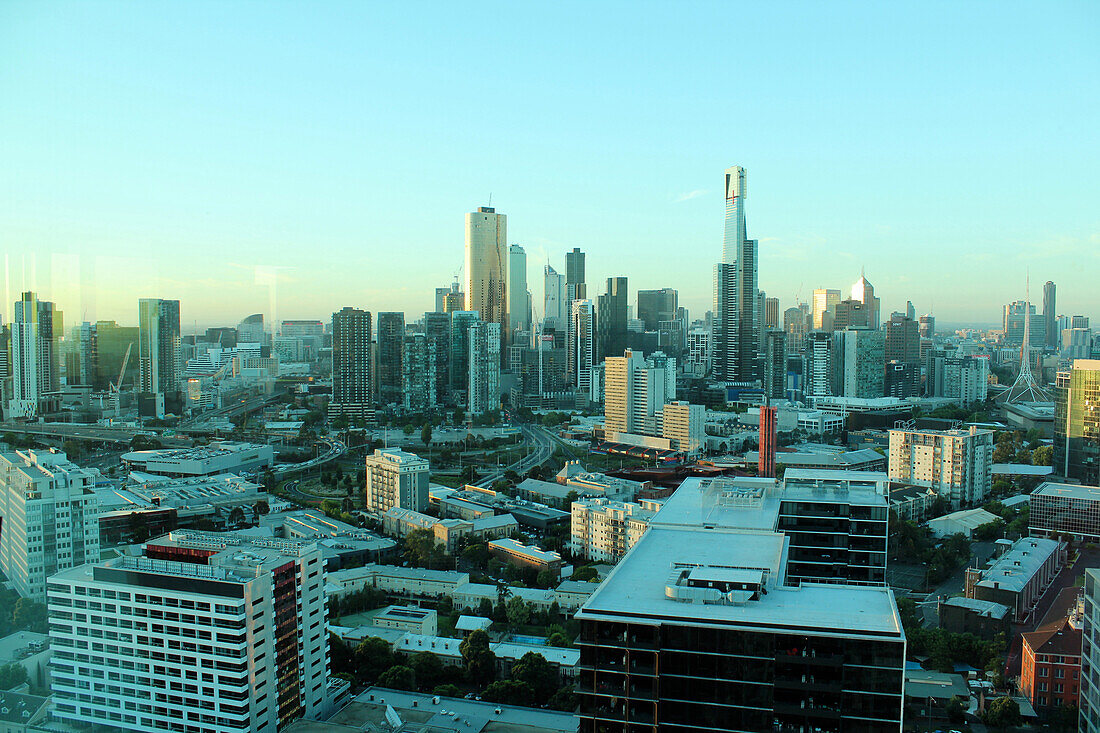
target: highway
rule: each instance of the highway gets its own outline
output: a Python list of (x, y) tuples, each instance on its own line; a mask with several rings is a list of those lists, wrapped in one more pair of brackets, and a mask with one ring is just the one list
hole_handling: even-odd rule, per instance
[(325, 453), (307, 461), (300, 463), (275, 465), (273, 472), (276, 477), (283, 477), (318, 466), (338, 458), (347, 452), (347, 446), (342, 442), (333, 438), (322, 438), (318, 440), (329, 448)]
[(520, 429), (527, 442), (534, 443), (535, 449), (525, 457), (514, 463), (479, 479), (474, 485), (481, 487), (490, 487), (492, 483), (504, 477), (505, 473), (510, 470), (522, 476), (529, 470), (550, 460), (558, 444), (550, 433), (540, 426), (521, 425)]
[(177, 430), (186, 431), (203, 431), (211, 429), (202, 427), (206, 423), (218, 418), (229, 418), (260, 409), (269, 402), (273, 401), (278, 395), (273, 396), (261, 396), (235, 402), (214, 410), (206, 411), (184, 420), (180, 421)]
[(74, 440), (88, 440), (129, 444), (137, 434), (145, 434), (160, 441), (165, 448), (190, 447), (193, 442), (188, 438), (170, 438), (157, 435), (152, 435), (153, 431), (128, 428), (116, 428), (93, 425), (85, 425), (66, 423), (43, 423), (1, 422), (0, 427), (0, 435), (7, 432)]

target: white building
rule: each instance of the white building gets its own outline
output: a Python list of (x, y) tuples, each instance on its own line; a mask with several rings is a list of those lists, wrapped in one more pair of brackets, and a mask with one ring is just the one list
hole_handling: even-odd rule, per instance
[(689, 454), (696, 454), (704, 451), (706, 438), (705, 431), (706, 411), (704, 406), (691, 404), (685, 401), (674, 401), (663, 405), (661, 435), (670, 441), (670, 448)]
[(601, 497), (580, 499), (571, 504), (571, 551), (591, 561), (617, 562), (643, 535), (654, 512), (638, 503), (617, 501)]
[(668, 381), (665, 369), (650, 366), (639, 352), (627, 350), (623, 357), (610, 357), (605, 360), (605, 429), (610, 438), (615, 433), (660, 435), (659, 415), (665, 403), (674, 398), (675, 394), (668, 394)]
[(687, 332), (686, 346), (687, 354), (684, 366), (685, 372), (700, 377), (705, 375), (710, 363), (711, 355), (711, 332), (704, 328), (692, 328)]
[(483, 322), (497, 324), (500, 329), (508, 328), (507, 279), (507, 217), (503, 214), (497, 214), (493, 207), (479, 207), (476, 212), (466, 213), (465, 284), (465, 310), (478, 312)]
[(62, 452), (27, 450), (0, 454), (0, 566), (19, 595), (40, 602), (46, 599), (46, 579), (55, 572), (97, 560), (100, 549), (98, 509), (94, 487), (95, 474), (73, 464)]
[(24, 292), (19, 301), (14, 302), (14, 319), (11, 325), (12, 394), (7, 404), (6, 418), (32, 418), (39, 413), (42, 401), (47, 394), (54, 393), (60, 389), (60, 363), (56, 340), (61, 336), (61, 313), (55, 311), (53, 302), (39, 301), (34, 292)]
[(592, 369), (596, 364), (596, 316), (595, 305), (592, 300), (574, 300), (571, 305), (570, 329), (567, 340), (568, 356), (567, 361), (578, 389), (588, 393), (592, 390)]
[(199, 733), (274, 732), (296, 718), (328, 714), (330, 700), (348, 690), (341, 680), (329, 688), (325, 593), (321, 554), (315, 544), (201, 532), (176, 532), (148, 543), (143, 557), (128, 556), (65, 570), (50, 578), (48, 606), (53, 657), (51, 661), (55, 717), (73, 724), (96, 724), (116, 729), (157, 733), (165, 730)]
[(526, 272), (527, 262), (525, 251), (519, 244), (512, 244), (509, 249), (507, 284), (508, 295), (509, 333), (529, 330), (531, 325), (529, 319), (527, 276)]
[(366, 510), (380, 516), (391, 508), (396, 507), (422, 512), (429, 506), (428, 488), (430, 471), (428, 461), (412, 453), (395, 449), (376, 449), (374, 454), (366, 458)]
[(207, 445), (192, 448), (137, 451), (124, 454), (120, 459), (130, 470), (171, 477), (205, 476), (263, 470), (274, 465), (274, 450), (271, 445), (224, 441), (213, 441)]
[(966, 430), (945, 430), (891, 429), (888, 468), (890, 480), (911, 485), (932, 488), (951, 502), (954, 508), (983, 501), (990, 493), (992, 477), (993, 432), (989, 430), (981, 430), (973, 426)]
[(933, 535), (938, 538), (945, 538), (957, 534), (963, 534), (967, 539), (971, 537), (975, 529), (985, 524), (996, 521), (999, 517), (981, 508), (962, 510), (929, 520), (927, 524)]
[(468, 381), (468, 410), (471, 415), (479, 415), (500, 409), (500, 382), (501, 330), (500, 325), (494, 322), (479, 321), (471, 324), (469, 328)]
[(544, 273), (544, 322), (548, 328), (562, 330), (566, 327), (568, 319), (567, 310), (568, 304), (566, 298), (566, 276), (555, 271), (550, 265), (546, 265)]

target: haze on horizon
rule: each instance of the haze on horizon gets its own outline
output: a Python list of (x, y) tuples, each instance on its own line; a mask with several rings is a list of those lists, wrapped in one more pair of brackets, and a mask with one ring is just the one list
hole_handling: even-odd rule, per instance
[(543, 265), (564, 269), (564, 251), (576, 246), (587, 252), (589, 292), (602, 292), (606, 276), (627, 275), (633, 304), (637, 288), (674, 287), (694, 319), (710, 308), (712, 267), (721, 254), (723, 169), (738, 163), (748, 170), (748, 234), (760, 240), (759, 286), (787, 308), (821, 286), (848, 290), (864, 268), (887, 314), (910, 301), (942, 323), (998, 324), (1003, 303), (1023, 297), (1028, 272), (1034, 303), (1047, 279), (1058, 285), (1058, 313), (1100, 316), (1100, 209), (1095, 204), (1100, 152), (1094, 121), (1100, 117), (1100, 6), (1085, 2), (940, 4), (647, 5), (479, 6), (480, 13), (441, 3), (431, 13), (409, 13), (400, 5), (80, 4), (13, 2), (0, 6), (0, 43), (10, 64), (0, 65), (0, 236), (5, 320), (20, 289), (34, 289), (64, 310), (66, 325), (99, 318), (135, 323), (138, 297), (179, 298), (185, 326), (232, 324), (254, 311), (271, 315), (270, 282), (277, 281), (277, 318), (325, 318), (344, 305), (418, 315), (433, 307), (434, 288), (447, 285), (462, 267), (464, 213), (489, 202), (508, 217), (510, 240), (525, 247), (535, 308), (541, 313)]

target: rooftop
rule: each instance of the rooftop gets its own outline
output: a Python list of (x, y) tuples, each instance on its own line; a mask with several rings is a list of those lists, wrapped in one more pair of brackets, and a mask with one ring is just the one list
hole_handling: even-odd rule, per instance
[(1082, 652), (1082, 629), (1074, 627), (1068, 618), (1064, 618), (1039, 628), (1033, 632), (1021, 634), (1024, 641), (1036, 654), (1044, 654), (1080, 656)]
[(1041, 476), (1050, 475), (1053, 471), (1052, 466), (1043, 466), (1027, 464), (1003, 463), (996, 463), (992, 465), (991, 471), (993, 475), (1032, 476)]
[(960, 596), (961, 597), (953, 597), (943, 601), (944, 605), (965, 608), (976, 612), (981, 615), (997, 619), (1003, 619), (1009, 614), (1010, 610), (1007, 606), (999, 603)]
[(560, 561), (561, 557), (559, 553), (552, 551), (543, 550), (536, 545), (525, 545), (515, 540), (508, 538), (501, 538), (503, 539), (491, 540), (488, 544), (490, 549), (495, 547), (510, 553), (514, 553), (539, 560), (545, 562), (553, 562)]
[(957, 695), (966, 698), (970, 697), (970, 692), (962, 675), (923, 670), (912, 670), (905, 673), (905, 693), (907, 697), (920, 699), (935, 698), (949, 698)]
[(0, 665), (21, 660), (46, 650), (49, 646), (49, 634), (27, 631), (18, 631), (0, 639)]
[[(49, 698), (9, 691), (0, 691), (0, 722), (18, 724), (25, 724), (32, 720), (49, 702)], [(21, 728), (12, 728), (12, 730), (21, 730)]]
[(958, 524), (970, 530), (973, 530), (980, 526), (999, 519), (998, 516), (982, 508), (975, 508), (958, 511), (929, 520), (928, 525), (939, 524)]
[(996, 583), (998, 588), (1016, 591), (1022, 590), (1051, 556), (1060, 551), (1061, 542), (1052, 539), (1025, 537), (1014, 543), (1012, 548), (1000, 557), (987, 569), (982, 572), (982, 577), (977, 584), (987, 587), (993, 587)]
[(1054, 482), (1045, 482), (1033, 492), (1031, 496), (1057, 497), (1061, 498), (1094, 501), (1100, 501), (1100, 486), (1087, 486)]
[(190, 460), (207, 460), (212, 458), (230, 455), (254, 449), (269, 448), (264, 444), (256, 444), (243, 442), (217, 441), (204, 446), (198, 446), (190, 448), (162, 449), (129, 452), (120, 457), (124, 461), (135, 461), (155, 459)]

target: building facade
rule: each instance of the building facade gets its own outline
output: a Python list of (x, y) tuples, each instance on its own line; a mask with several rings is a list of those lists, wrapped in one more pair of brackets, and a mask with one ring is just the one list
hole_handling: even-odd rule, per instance
[(1055, 403), (1053, 469), (1058, 474), (1091, 485), (1100, 485), (1100, 359), (1078, 359), (1073, 362), (1070, 370), (1058, 372), (1056, 380)]
[(350, 307), (346, 307), (332, 316), (332, 348), (333, 404), (345, 409), (367, 408), (374, 404), (371, 386), (371, 350), (372, 322), (370, 312)]
[(478, 312), (484, 322), (498, 324), (502, 332), (507, 332), (508, 327), (507, 278), (507, 215), (496, 213), (493, 207), (479, 207), (476, 212), (466, 214), (465, 285), (466, 300), (465, 310)]
[[(62, 334), (61, 315), (51, 302), (39, 300), (34, 292), (24, 292), (19, 301), (14, 302), (14, 319), (10, 328), (10, 357), (12, 388), (6, 407), (6, 418), (32, 418), (48, 410), (47, 396), (60, 391), (60, 353), (58, 342)], [(10, 362), (5, 351), (3, 362)]]
[(1079, 695), (1079, 733), (1100, 733), (1100, 568), (1087, 568), (1084, 572), (1082, 631), (1081, 668)]
[(725, 197), (726, 207), (722, 259), (715, 269), (714, 330), (714, 374), (718, 381), (748, 383), (759, 381), (762, 377), (760, 358), (761, 325), (763, 318), (759, 312), (760, 304), (758, 281), (758, 241), (748, 238), (745, 219), (745, 201), (747, 193), (747, 174), (742, 166), (734, 166), (725, 171)]
[(646, 509), (639, 503), (618, 501), (602, 497), (578, 499), (571, 504), (571, 552), (594, 562), (617, 562), (643, 535), (654, 512)]
[(480, 321), (471, 325), (468, 332), (469, 350), (467, 392), (467, 407), (470, 415), (480, 415), (500, 409), (501, 328), (498, 323)]
[(378, 321), (377, 345), (378, 355), (378, 396), (381, 403), (388, 404), (400, 404), (402, 400), (402, 392), (404, 385), (402, 373), (403, 365), (403, 353), (405, 334), (405, 320), (403, 312), (380, 312), (377, 317)]
[(147, 394), (156, 395), (162, 400), (166, 400), (179, 391), (182, 372), (180, 317), (180, 304), (179, 300), (139, 299), (138, 358), (140, 391)]
[(373, 455), (366, 457), (366, 510), (377, 515), (382, 515), (393, 506), (423, 513), (428, 507), (429, 462), (412, 453), (395, 448), (391, 449), (376, 449)]
[(944, 430), (890, 429), (889, 480), (909, 485), (933, 488), (956, 508), (982, 502), (988, 497), (992, 484), (993, 432), (972, 427), (968, 430)]
[(1100, 542), (1100, 486), (1090, 486), (1053, 482), (1045, 482), (1032, 493), (1029, 502), (1029, 531), (1033, 536), (1052, 537), (1066, 536), (1080, 542)]

